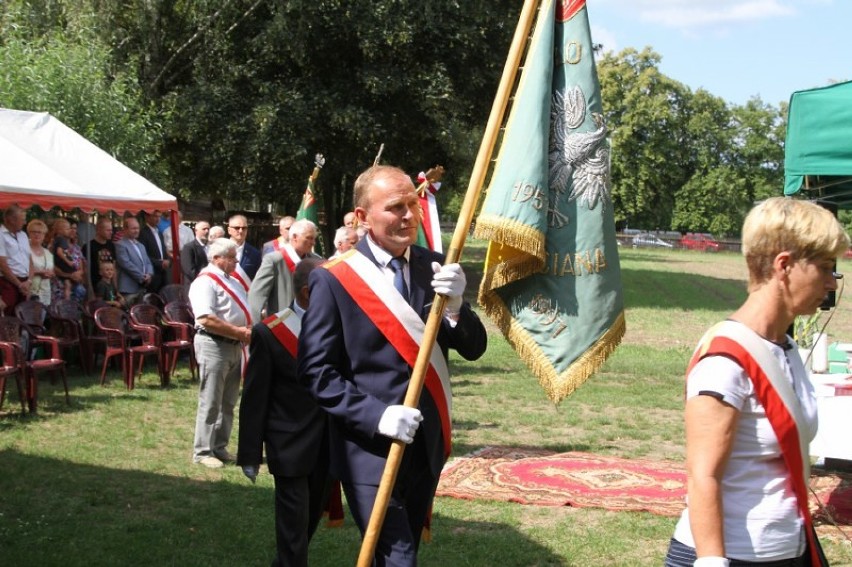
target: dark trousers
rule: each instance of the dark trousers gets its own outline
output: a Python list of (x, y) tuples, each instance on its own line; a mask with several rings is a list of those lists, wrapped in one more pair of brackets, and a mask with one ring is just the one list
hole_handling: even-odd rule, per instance
[(6, 306), (2, 313), (7, 316), (15, 316), (14, 307), (19, 303), (28, 299), (20, 292), (19, 288), (4, 278), (0, 277), (0, 297), (6, 305)]
[[(396, 484), (392, 492), (385, 518), (376, 547), (374, 566), (379, 567), (414, 567), (417, 563), (417, 553), (424, 524), (438, 484), (438, 478), (432, 475), (422, 444), (416, 442), (405, 450), (411, 451), (410, 458), (405, 459), (398, 475)], [(373, 485), (343, 482), (343, 488), (353, 517), (363, 536), (370, 518), (378, 487)]]
[(308, 567), (308, 546), (323, 514), (331, 481), (325, 465), (308, 476), (291, 477), (275, 475), (275, 516), (277, 556), (271, 563), (272, 567)]
[[(665, 560), (664, 567), (692, 567), (696, 559), (696, 553), (694, 548), (687, 546), (672, 538), (670, 544)], [(753, 562), (730, 559), (730, 567), (756, 566), (763, 567), (811, 567), (810, 555), (807, 552), (801, 556), (796, 558), (765, 562)]]

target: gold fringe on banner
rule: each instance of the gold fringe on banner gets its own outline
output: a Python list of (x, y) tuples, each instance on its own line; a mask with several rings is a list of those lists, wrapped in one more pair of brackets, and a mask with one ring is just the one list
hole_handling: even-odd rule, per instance
[(494, 289), (501, 287), (518, 280), (529, 276), (541, 270), (544, 263), (537, 259), (524, 254), (519, 254), (515, 261), (503, 261), (487, 269), (483, 274), (479, 290), (478, 301), (482, 304), (487, 296), (492, 294)]
[(562, 373), (558, 373), (548, 358), (525, 329), (518, 324), (505, 304), (496, 292), (480, 293), (480, 302), (485, 312), (495, 323), (521, 358), (537, 377), (547, 396), (551, 401), (557, 404), (572, 393), (603, 365), (607, 358), (619, 345), (626, 331), (626, 323), (623, 311), (618, 314), (611, 327)]
[(498, 243), (512, 247), (544, 261), (545, 253), (545, 234), (530, 226), (506, 217), (484, 213), (477, 218), (474, 237)]

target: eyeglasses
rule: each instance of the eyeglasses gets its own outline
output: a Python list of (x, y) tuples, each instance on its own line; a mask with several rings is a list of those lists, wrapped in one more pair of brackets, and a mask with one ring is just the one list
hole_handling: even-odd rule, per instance
[(247, 230), (248, 227), (246, 226), (229, 226), (229, 228), (238, 231), (242, 231)]
[(843, 279), (844, 275), (841, 273), (837, 272), (833, 272), (832, 274), (834, 278), (834, 279), (839, 280)]

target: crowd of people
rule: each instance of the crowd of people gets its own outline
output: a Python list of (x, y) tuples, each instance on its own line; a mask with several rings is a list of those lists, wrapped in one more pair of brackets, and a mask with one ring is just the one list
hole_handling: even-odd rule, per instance
[(47, 305), (58, 299), (71, 299), (82, 302), (87, 298), (90, 285), (87, 263), (78, 239), (78, 221), (66, 218), (54, 218), (47, 221), (37, 218), (27, 221), (25, 209), (11, 205), (4, 212), (2, 225), (0, 229), (0, 299), (4, 315), (14, 315), (14, 306), (26, 300), (37, 300)]
[[(25, 300), (37, 300), (48, 306), (57, 299), (71, 299), (81, 303), (91, 299), (100, 299), (125, 309), (139, 302), (145, 293), (158, 292), (166, 285), (175, 283), (171, 266), (173, 255), (172, 230), (160, 211), (146, 212), (140, 216), (124, 215), (120, 233), (116, 232), (110, 215), (100, 215), (94, 223), (72, 217), (47, 214), (27, 220), (27, 210), (11, 205), (3, 213), (0, 236), (0, 307), (6, 315), (13, 315), (15, 305)], [(280, 220), (280, 236), (264, 244), (261, 251), (247, 242), (248, 221), (244, 215), (232, 215), (224, 226), (213, 226), (206, 219), (195, 222), (193, 228), (182, 222), (178, 223), (178, 254), (182, 282), (188, 287), (208, 263), (208, 242), (227, 235), (236, 243), (239, 262), (235, 276), (242, 280), (247, 291), (261, 264), (262, 257), (270, 253), (283, 251), (291, 264), (307, 254), (312, 255), (318, 228), (309, 221), (298, 221), (290, 243), (290, 230), (296, 219), (288, 215)], [(341, 226), (335, 237), (335, 255), (355, 245), (358, 236), (354, 229)]]
[[(239, 213), (228, 218), (227, 231), (204, 220), (180, 232), (180, 258), (197, 327), (194, 340), (200, 378), (192, 461), (213, 469), (235, 462), (253, 483), (264, 461), (273, 477), (277, 553), (273, 565), (307, 566), (309, 543), (335, 481), (340, 482), (355, 523), (365, 535), (392, 443), (406, 444), (381, 528), (376, 536), (374, 566), (416, 566), (421, 533), (428, 519), (441, 471), (450, 453), (451, 397), (446, 357), (450, 348), (469, 361), (482, 357), (487, 345), (486, 330), (463, 296), (467, 280), (459, 264), (445, 264), (443, 255), (415, 245), (421, 217), (419, 198), (411, 179), (399, 168), (373, 165), (354, 181), (354, 207), (335, 234), (335, 252), (328, 261), (314, 252), (318, 229), (310, 220), (280, 219), (278, 236), (258, 249), (247, 242), (248, 219)], [(677, 525), (665, 561), (666, 566), (823, 565), (808, 508), (808, 444), (817, 430), (814, 391), (788, 330), (796, 316), (812, 314), (837, 283), (836, 260), (850, 246), (849, 236), (829, 211), (809, 202), (774, 197), (754, 207), (743, 226), (743, 250), (749, 273), (748, 296), (742, 306), (702, 338), (687, 369), (685, 420), (688, 486), (688, 505)], [(76, 222), (65, 218), (27, 221), (24, 209), (8, 207), (0, 233), (0, 303), (7, 312), (22, 300), (84, 299), (90, 292), (118, 306), (128, 306), (169, 281), (171, 255), (160, 231), (158, 213), (124, 219), (122, 237), (115, 242), (110, 218), (98, 218), (92, 239), (80, 248)], [(435, 292), (447, 298), (424, 386), (416, 408), (404, 404)], [(242, 381), (237, 455), (228, 451)]]
[[(459, 264), (442, 266), (443, 256), (415, 245), (421, 214), (418, 196), (410, 177), (397, 168), (376, 165), (363, 173), (355, 183), (355, 206), (336, 233), (330, 261), (315, 253), (318, 228), (311, 220), (285, 217), (279, 221), (279, 236), (256, 249), (247, 239), (249, 225), (246, 216), (235, 213), (222, 228), (203, 221), (177, 229), (180, 269), (195, 320), (194, 346), (200, 374), (192, 462), (212, 469), (237, 462), (246, 476), (254, 481), (264, 460), (275, 480), (277, 565), (307, 565), (307, 547), (335, 478), (342, 483), (355, 522), (364, 532), (391, 441), (410, 444), (400, 471), (400, 483), (392, 498), (391, 512), (377, 543), (377, 565), (413, 565), (450, 441), (449, 392), (446, 357), (450, 347), (472, 361), (485, 352), (486, 329), (462, 297), (466, 282)], [(59, 297), (82, 302), (94, 297), (126, 309), (172, 282), (174, 243), (159, 211), (123, 218), (120, 234), (115, 234), (111, 217), (100, 215), (85, 242), (78, 242), (78, 222), (67, 217), (26, 220), (26, 210), (9, 206), (0, 231), (0, 305), (10, 315), (18, 302), (34, 299), (48, 303)], [(402, 405), (435, 291), (449, 297), (431, 363), (435, 379), (428, 381), (417, 408)], [(240, 406), (240, 438), (236, 457), (228, 449), (243, 378), (244, 401)], [(380, 321), (373, 317), (379, 307), (384, 312)]]

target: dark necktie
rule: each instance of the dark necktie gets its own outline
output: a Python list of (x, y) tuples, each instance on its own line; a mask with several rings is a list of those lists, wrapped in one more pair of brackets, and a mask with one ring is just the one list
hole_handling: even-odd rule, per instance
[(394, 286), (400, 293), (407, 303), (409, 300), (409, 291), (404, 276), (404, 268), (406, 261), (404, 255), (399, 257), (395, 257), (390, 260), (389, 264), (394, 273)]

